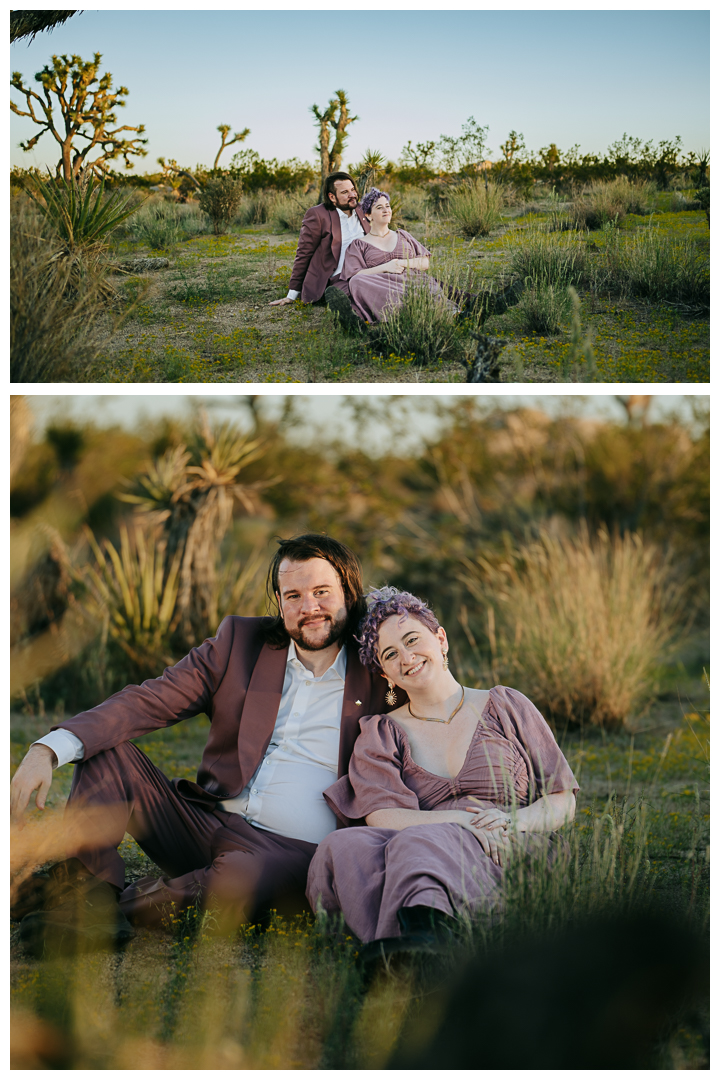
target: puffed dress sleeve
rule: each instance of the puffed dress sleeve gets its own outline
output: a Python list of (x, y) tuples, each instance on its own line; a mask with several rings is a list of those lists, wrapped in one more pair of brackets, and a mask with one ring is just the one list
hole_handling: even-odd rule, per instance
[(363, 241), (359, 240), (354, 240), (348, 247), (346, 251), (341, 277), (346, 280), (352, 277), (361, 270), (366, 269), (368, 265), (365, 256), (365, 246)]
[(323, 792), (324, 798), (343, 826), (364, 825), (366, 816), (376, 810), (404, 808), (416, 810), (420, 808), (417, 795), (404, 784), (402, 776), (403, 766), (403, 752), (392, 723), (385, 715), (366, 716), (360, 720), (360, 733), (354, 747), (347, 774)]
[(400, 234), (414, 250), (416, 256), (428, 256), (432, 253), (408, 232), (402, 229), (398, 229), (399, 236)]
[(526, 762), (528, 774), (530, 804), (546, 794), (570, 790), (576, 795), (579, 790), (579, 785), (549, 726), (535, 705), (522, 693), (509, 687), (497, 686), (491, 690), (491, 701), (507, 738), (515, 744)]

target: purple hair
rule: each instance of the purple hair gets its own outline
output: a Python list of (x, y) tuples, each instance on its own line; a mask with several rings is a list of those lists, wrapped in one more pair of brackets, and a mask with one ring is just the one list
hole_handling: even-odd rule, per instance
[(390, 196), (386, 193), (374, 187), (372, 187), (363, 197), (360, 201), (360, 205), (363, 212), (366, 215), (370, 213), (376, 201), (381, 197), (385, 197), (390, 204)]
[(398, 590), (390, 585), (379, 589), (371, 589), (367, 597), (368, 612), (360, 625), (356, 640), (360, 643), (359, 654), (361, 662), (372, 670), (381, 672), (382, 668), (377, 659), (377, 647), (380, 627), (384, 621), (395, 615), (399, 615), (401, 622), (410, 617), (416, 618), (434, 632), (438, 630), (439, 624), (434, 614), (427, 604), (410, 593)]

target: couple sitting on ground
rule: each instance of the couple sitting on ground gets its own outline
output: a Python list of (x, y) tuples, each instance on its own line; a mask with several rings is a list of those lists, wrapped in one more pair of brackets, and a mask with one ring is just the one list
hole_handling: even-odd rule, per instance
[(389, 230), (392, 216), (389, 195), (373, 187), (360, 200), (353, 180), (347, 173), (338, 172), (328, 176), (323, 187), (323, 203), (308, 210), (304, 216), (287, 297), (272, 302), (271, 306), (288, 305), (300, 297), (305, 304), (324, 300), (338, 315), (345, 328), (360, 322), (375, 322), (386, 319), (391, 310), (402, 302), (408, 281), (420, 282), (434, 294), (439, 302), (456, 312), (459, 306), (467, 306), (476, 298), (454, 289), (443, 290), (440, 283), (429, 275), (430, 251), (403, 229)]
[[(280, 542), (267, 577), (279, 614), (262, 618), (227, 617), (216, 633), (161, 676), (122, 690), (100, 705), (61, 724), (31, 747), (11, 782), (13, 819), (20, 820), (34, 790), (43, 808), (55, 766), (77, 762), (69, 801), (67, 859), (14, 885), (11, 915), (21, 920), (20, 937), (33, 952), (76, 944), (122, 944), (135, 936), (133, 925), (161, 925), (169, 913), (195, 906), (213, 910), (223, 931), (263, 918), (272, 907), (285, 914), (302, 909), (305, 893), (313, 909), (338, 914), (365, 945), (364, 956), (398, 948), (434, 947), (437, 935), (451, 936), (459, 915), (498, 910), (504, 865), (511, 849), (553, 858), (559, 841), (553, 832), (573, 817), (578, 785), (545, 720), (526, 697), (504, 686), (482, 691), (461, 686), (450, 672), (447, 635), (423, 601), (388, 586), (363, 596), (361, 564), (349, 548), (325, 535), (309, 534)], [(131, 739), (202, 713), (210, 717), (210, 729), (197, 780), (168, 780)], [(128, 831), (163, 873), (127, 883), (118, 847)]]

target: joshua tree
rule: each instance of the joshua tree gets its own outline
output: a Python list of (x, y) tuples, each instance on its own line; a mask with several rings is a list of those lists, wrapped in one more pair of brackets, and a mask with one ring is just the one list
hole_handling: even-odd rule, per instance
[[(24, 95), (29, 111), (23, 111), (11, 100), (11, 110), (18, 115), (29, 117), (41, 130), (25, 143), (20, 143), (22, 150), (30, 151), (46, 131), (51, 133), (61, 148), (61, 158), (57, 166), (57, 174), (69, 182), (77, 178), (86, 167), (100, 175), (104, 174), (108, 162), (122, 156), (127, 169), (132, 168), (131, 156), (144, 156), (147, 152), (141, 147), (149, 140), (141, 138), (145, 125), (110, 127), (117, 122), (115, 108), (126, 105), (122, 99), (130, 92), (123, 86), (112, 92), (112, 76), (109, 72), (98, 78), (102, 54), (96, 53), (92, 61), (83, 61), (79, 55), (52, 56), (52, 62), (35, 75), (35, 80), (42, 85), (43, 96), (23, 84), (21, 72), (12, 73), (11, 86)], [(59, 109), (60, 121), (56, 124), (53, 112), (53, 96)], [(128, 139), (120, 136), (125, 131), (137, 133), (137, 137)], [(90, 162), (89, 154), (99, 150), (99, 155)], [(45, 118), (35, 113), (36, 104)], [(78, 140), (85, 140), (85, 146), (78, 146)]]
[(32, 42), (36, 34), (44, 30), (51, 30), (54, 26), (62, 24), (75, 14), (81, 12), (74, 10), (52, 11), (22, 10), (15, 10), (10, 12), (10, 43), (28, 36)]
[(214, 162), (213, 169), (217, 169), (221, 155), (224, 149), (232, 145), (237, 142), (243, 142), (250, 133), (250, 128), (245, 128), (242, 132), (233, 134), (233, 138), (228, 141), (227, 137), (231, 129), (230, 125), (220, 124), (217, 129), (221, 134), (221, 145)]
[[(317, 149), (320, 155), (321, 169), (320, 201), (321, 201), (324, 182), (328, 175), (341, 169), (343, 151), (347, 140), (347, 127), (359, 117), (349, 117), (347, 93), (343, 90), (338, 90), (325, 111), (321, 113), (317, 105), (311, 106), (311, 111), (315, 117), (320, 129), (319, 142)], [(330, 147), (330, 127), (335, 130), (335, 138), (331, 149)]]

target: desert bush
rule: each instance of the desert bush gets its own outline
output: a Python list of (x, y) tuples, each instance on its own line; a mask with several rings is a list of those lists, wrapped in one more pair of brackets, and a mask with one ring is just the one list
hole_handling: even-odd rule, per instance
[(317, 205), (317, 199), (314, 193), (309, 193), (304, 195), (296, 194), (290, 194), (278, 197), (272, 209), (272, 219), (274, 227), (299, 233), (305, 213), (312, 206)]
[(493, 677), (520, 689), (558, 724), (587, 724), (613, 728), (622, 726), (650, 695), (653, 672), (672, 635), (680, 590), (669, 583), (669, 561), (637, 534), (611, 537), (604, 529), (592, 537), (584, 526), (575, 538), (559, 539), (543, 529), (537, 541), (521, 546), (497, 570), (480, 561), (471, 565), (465, 581), (473, 594), (487, 607), (494, 658)]
[(398, 357), (414, 356), (416, 365), (422, 366), (440, 361), (451, 362), (460, 359), (465, 353), (465, 340), (458, 325), (454, 311), (426, 286), (421, 276), (408, 281), (402, 303), (391, 310), (385, 320), (372, 325), (369, 329), (370, 346), (386, 354), (394, 353)]
[(241, 200), (243, 187), (242, 180), (230, 175), (222, 175), (209, 179), (198, 195), (199, 208), (210, 218), (214, 234), (219, 235), (227, 231), (227, 226), (234, 218)]
[(470, 179), (455, 187), (450, 192), (447, 203), (447, 213), (458, 226), (462, 234), (468, 237), (485, 236), (502, 221), (501, 210), (504, 204), (502, 189), (497, 185), (490, 183), (485, 187), (484, 181), (477, 179)]
[(427, 198), (425, 192), (420, 188), (408, 188), (402, 191), (402, 209), (405, 220), (409, 221), (422, 220), (425, 218), (428, 208)]
[(611, 230), (605, 250), (605, 268), (610, 286), (621, 292), (659, 302), (663, 301), (708, 309), (710, 301), (710, 269), (708, 256), (699, 250), (692, 241), (663, 236), (657, 229), (651, 228), (623, 241)]
[(511, 275), (524, 281), (528, 279), (557, 287), (564, 287), (581, 284), (586, 276), (587, 268), (587, 255), (578, 232), (567, 232), (560, 235), (550, 234), (541, 228), (535, 228), (527, 231), (519, 242), (513, 245), (509, 253), (509, 262)]
[(205, 232), (205, 222), (197, 208), (177, 205), (164, 201), (150, 203), (139, 210), (128, 222), (127, 233), (137, 241), (146, 245), (152, 250), (170, 250), (173, 246), (190, 237)]
[(592, 230), (602, 229), (608, 222), (618, 222), (628, 214), (644, 215), (650, 213), (652, 206), (652, 201), (656, 191), (655, 185), (647, 181), (632, 182), (624, 175), (606, 182), (597, 182), (591, 185), (588, 191), (575, 200), (573, 211), (577, 227)]
[(259, 190), (242, 198), (235, 217), (235, 222), (242, 226), (247, 226), (266, 223), (272, 219), (274, 207), (278, 196), (275, 192)]
[(99, 257), (75, 254), (57, 257), (63, 246), (63, 239), (20, 197), (11, 201), (10, 259), (10, 382), (35, 382), (82, 381), (106, 334), (106, 267)]

